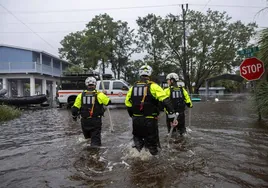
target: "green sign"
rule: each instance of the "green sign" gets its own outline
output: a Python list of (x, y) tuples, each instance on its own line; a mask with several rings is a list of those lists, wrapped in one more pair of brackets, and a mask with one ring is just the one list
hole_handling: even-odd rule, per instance
[(255, 47), (254, 47), (246, 49), (241, 50), (237, 52), (238, 54), (239, 55), (248, 57), (252, 57), (254, 55), (252, 54), (259, 51), (259, 47), (257, 46)]

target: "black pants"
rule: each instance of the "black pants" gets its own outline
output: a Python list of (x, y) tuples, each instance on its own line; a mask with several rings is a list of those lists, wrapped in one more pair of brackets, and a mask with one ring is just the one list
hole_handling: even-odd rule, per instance
[[(178, 124), (175, 128), (174, 126), (173, 133), (178, 131), (181, 135), (184, 133), (186, 133), (185, 120), (185, 114), (184, 112), (180, 112), (178, 117), (177, 118)], [(167, 114), (166, 116), (166, 122), (168, 130), (168, 134), (169, 133), (171, 128), (170, 123), (171, 121), (169, 120)]]
[(158, 152), (159, 139), (158, 130), (158, 120), (153, 118), (137, 117), (133, 117), (133, 130), (132, 135), (133, 133), (133, 138), (135, 146), (134, 147), (140, 152), (143, 147), (147, 148), (152, 155), (156, 155)]
[(101, 146), (101, 135), (102, 121), (100, 117), (95, 117), (97, 118), (82, 118), (81, 121), (81, 126), (85, 139), (91, 138), (91, 146)]

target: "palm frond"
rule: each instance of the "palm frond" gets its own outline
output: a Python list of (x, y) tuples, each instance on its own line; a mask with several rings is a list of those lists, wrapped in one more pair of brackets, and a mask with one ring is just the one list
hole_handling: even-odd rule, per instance
[(265, 28), (267, 29), (263, 29), (261, 32), (260, 37), (258, 44), (259, 42), (260, 50), (259, 55), (261, 60), (265, 63), (266, 67), (268, 66), (268, 28)]
[(263, 115), (267, 116), (268, 114), (268, 85), (267, 81), (263, 81), (259, 83), (256, 88), (255, 95), (254, 94), (255, 98), (255, 107), (260, 110), (263, 114)]

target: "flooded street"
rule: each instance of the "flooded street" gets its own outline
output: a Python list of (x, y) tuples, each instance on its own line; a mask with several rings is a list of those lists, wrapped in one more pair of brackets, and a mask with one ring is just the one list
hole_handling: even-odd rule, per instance
[(0, 187), (17, 188), (31, 187), (35, 188), (56, 187), (134, 187), (203, 187), (225, 187), (229, 188), (238, 187), (268, 187), (268, 125), (264, 123), (258, 123), (256, 114), (252, 113), (244, 102), (216, 102), (203, 103), (194, 103), (194, 107), (190, 112), (186, 111), (186, 122), (188, 133), (186, 137), (173, 139), (169, 149), (167, 145), (167, 132), (164, 115), (160, 115), (159, 125), (160, 129), (160, 140), (162, 148), (158, 157), (150, 157), (146, 151), (139, 155), (132, 147), (132, 138), (130, 122), (126, 109), (110, 109), (115, 132), (109, 133), (109, 117), (107, 111), (103, 121), (102, 140), (103, 147), (99, 148), (90, 148), (84, 139), (80, 127), (80, 123), (73, 121), (69, 110), (56, 108), (44, 109), (25, 110), (21, 118), (0, 124)]

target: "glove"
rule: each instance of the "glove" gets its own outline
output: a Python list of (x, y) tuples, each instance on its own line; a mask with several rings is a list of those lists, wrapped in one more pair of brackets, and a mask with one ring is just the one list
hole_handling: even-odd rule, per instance
[(178, 121), (176, 119), (174, 122), (174, 119), (171, 123), (170, 121), (170, 126), (175, 127), (178, 125)]
[(186, 105), (188, 108), (192, 108), (193, 106), (192, 107), (191, 103), (186, 103)]
[(77, 116), (72, 116), (72, 119), (75, 121), (77, 121)]
[(76, 116), (77, 117), (79, 113), (79, 109), (77, 107), (73, 106), (72, 106), (71, 110), (72, 116)]

